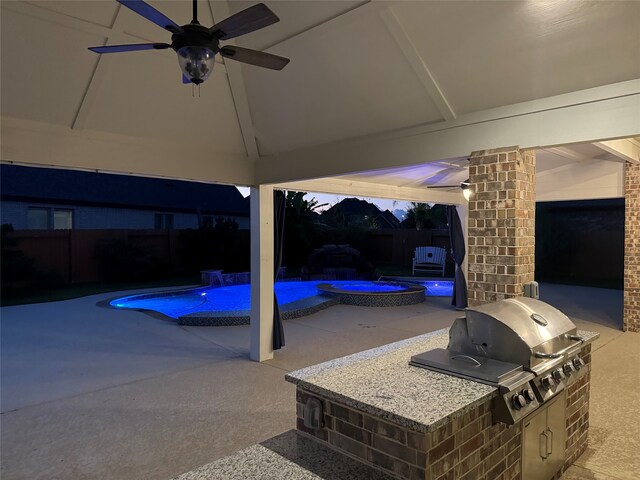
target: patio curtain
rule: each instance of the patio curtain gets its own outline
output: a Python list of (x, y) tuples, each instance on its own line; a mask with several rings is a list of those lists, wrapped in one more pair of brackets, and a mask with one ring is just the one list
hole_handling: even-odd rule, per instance
[(451, 245), (451, 255), (455, 263), (455, 271), (452, 298), (451, 304), (458, 309), (462, 309), (468, 307), (468, 301), (466, 280), (461, 267), (465, 257), (465, 244), (463, 231), (458, 213), (455, 205), (449, 205), (447, 208), (447, 222)]
[[(274, 284), (277, 279), (282, 262), (283, 242), (284, 232), (285, 210), (286, 198), (284, 192), (280, 190), (275, 190), (274, 193)], [(283, 326), (274, 285), (274, 301), (273, 336), (273, 349), (277, 350), (285, 345), (285, 338)]]

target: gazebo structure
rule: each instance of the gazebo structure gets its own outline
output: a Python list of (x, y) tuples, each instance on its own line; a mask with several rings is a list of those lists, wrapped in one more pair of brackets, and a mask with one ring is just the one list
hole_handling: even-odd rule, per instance
[[(470, 302), (476, 304), (522, 293), (522, 285), (533, 280), (535, 201), (626, 197), (626, 213), (624, 329), (640, 331), (640, 29), (640, 3), (631, 1), (565, 2), (266, 2), (282, 21), (265, 29), (237, 39), (235, 44), (289, 57), (292, 62), (280, 73), (216, 59), (215, 71), (197, 93), (180, 82), (181, 74), (173, 51), (134, 52), (115, 56), (96, 56), (87, 46), (167, 40), (169, 34), (114, 1), (2, 1), (2, 162), (183, 179), (251, 186), (252, 272), (252, 359), (262, 361), (272, 357), (273, 273), (273, 189), (291, 189), (456, 205), (467, 231), (467, 266)], [(200, 20), (205, 26), (249, 6), (248, 2), (201, 2)], [(182, 25), (190, 20), (190, 2), (148, 2)], [(432, 189), (468, 179), (475, 196), (467, 203), (459, 189)]]

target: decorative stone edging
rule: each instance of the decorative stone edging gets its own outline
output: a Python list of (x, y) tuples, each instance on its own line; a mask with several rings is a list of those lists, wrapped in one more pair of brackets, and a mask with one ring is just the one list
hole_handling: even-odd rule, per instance
[[(179, 317), (178, 324), (188, 326), (231, 326), (246, 325), (250, 324), (250, 314), (248, 310), (235, 311), (219, 311), (199, 312)], [(340, 303), (337, 299), (321, 296), (315, 296), (300, 300), (281, 306), (281, 319), (288, 320), (298, 318), (312, 314)]]

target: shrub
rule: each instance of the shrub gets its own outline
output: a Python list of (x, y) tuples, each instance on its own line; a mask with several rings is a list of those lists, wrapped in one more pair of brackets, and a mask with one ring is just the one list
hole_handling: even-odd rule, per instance
[(35, 272), (34, 263), (19, 247), (19, 241), (9, 235), (14, 230), (11, 224), (2, 224), (0, 228), (1, 236), (1, 274), (3, 286), (18, 282), (24, 282), (30, 280), (33, 276)]
[(146, 280), (158, 278), (167, 274), (166, 262), (161, 261), (150, 246), (135, 246), (131, 241), (123, 239), (104, 239), (97, 243), (95, 254), (99, 264), (103, 280), (118, 282)]

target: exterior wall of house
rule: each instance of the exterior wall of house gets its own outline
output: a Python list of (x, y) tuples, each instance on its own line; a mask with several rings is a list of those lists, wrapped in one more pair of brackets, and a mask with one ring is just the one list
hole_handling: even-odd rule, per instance
[(625, 202), (625, 263), (623, 330), (640, 332), (640, 164), (627, 164), (626, 169)]
[[(54, 205), (35, 202), (2, 201), (0, 211), (0, 223), (11, 223), (15, 230), (25, 230), (29, 229), (27, 212), (29, 207), (60, 209), (73, 211), (73, 229), (155, 229), (155, 213), (169, 213), (173, 215), (173, 229), (179, 229), (198, 228), (198, 217), (196, 213), (190, 213), (128, 209), (82, 206), (59, 204)], [(249, 229), (249, 217), (232, 217), (238, 224), (240, 229)]]

